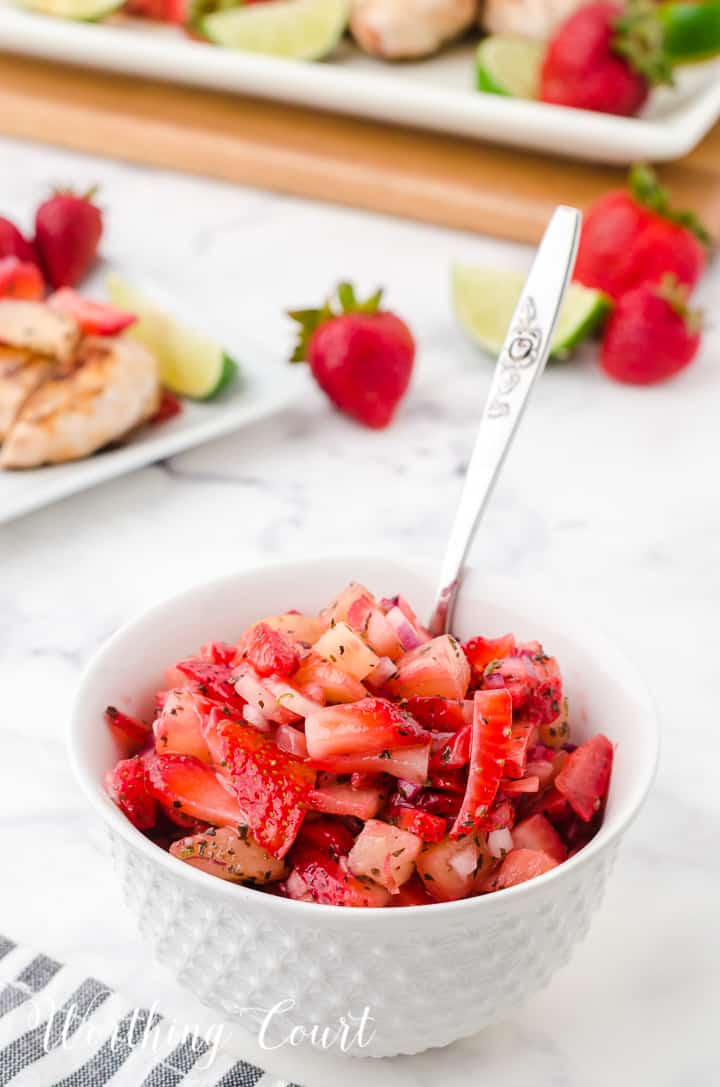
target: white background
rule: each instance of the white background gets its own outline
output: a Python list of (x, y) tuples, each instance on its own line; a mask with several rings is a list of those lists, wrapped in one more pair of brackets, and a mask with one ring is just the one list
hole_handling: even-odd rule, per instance
[[(282, 366), (292, 337), (284, 308), (313, 304), (340, 278), (352, 277), (365, 292), (385, 283), (389, 301), (410, 323), (420, 344), (414, 386), (391, 429), (369, 432), (335, 413), (308, 379), (294, 406), (271, 420), (25, 517), (0, 529), (0, 931), (88, 969), (141, 1003), (161, 998), (182, 1015), (195, 1009), (146, 958), (115, 891), (99, 828), (92, 823), (67, 768), (63, 741), (68, 709), (83, 663), (105, 637), (147, 605), (196, 581), (272, 556), (387, 547), (439, 558), (491, 371), (489, 363), (462, 339), (449, 311), (448, 268), (451, 259), (525, 267), (530, 251), (495, 241), (10, 142), (0, 142), (0, 210), (30, 226), (31, 209), (54, 183), (99, 184), (108, 219), (104, 255), (165, 284), (196, 323), (226, 328), (238, 323), (246, 340), (264, 345)], [(714, 310), (720, 279), (715, 270), (701, 289), (709, 321), (703, 354), (687, 373), (662, 387), (630, 388), (606, 381), (587, 350), (582, 359), (547, 369), (487, 515), (473, 557), (492, 573), (516, 574), (596, 620), (634, 659), (653, 691), (664, 727), (660, 776), (646, 808), (627, 838), (608, 893), (588, 938), (548, 990), (501, 1024), (454, 1049), (394, 1064), (351, 1065), (342, 1075), (346, 1083), (494, 1083), (588, 1087), (640, 1083), (661, 1087), (714, 1082), (720, 973), (717, 920), (720, 901), (717, 683), (720, 511), (718, 500), (720, 373)], [(292, 1054), (274, 1060), (279, 1073), (313, 1084), (327, 1078)]]

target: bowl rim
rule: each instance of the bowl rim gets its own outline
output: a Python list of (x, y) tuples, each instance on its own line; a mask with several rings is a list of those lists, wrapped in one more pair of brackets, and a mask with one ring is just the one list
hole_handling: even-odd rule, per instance
[[(182, 863), (136, 829), (110, 799), (85, 763), (83, 702), (88, 688), (113, 654), (118, 643), (164, 612), (224, 586), (233, 586), (237, 579), (282, 569), (290, 572), (304, 567), (341, 561), (353, 565), (370, 562), (399, 564), (421, 576), (435, 576), (437, 564), (394, 554), (354, 556), (346, 553), (304, 555), (295, 559), (279, 558), (242, 566), (233, 572), (204, 580), (167, 596), (127, 621), (97, 649), (85, 666), (75, 692), (67, 734), (68, 756), (74, 775), (95, 813), (132, 848), (167, 870), (170, 875), (195, 885), (198, 891), (216, 895), (239, 907), (244, 903), (253, 908), (283, 914), (287, 920), (358, 918), (360, 924), (371, 924), (381, 915), (391, 924), (403, 925), (411, 913), (429, 923), (443, 916), (456, 919), (472, 910), (487, 912), (534, 893), (570, 876), (618, 840), (636, 818), (652, 785), (659, 761), (660, 737), (657, 711), (646, 685), (633, 665), (609, 638), (598, 630), (596, 623), (569, 621), (554, 603), (526, 587), (494, 575), (483, 578), (490, 600), (502, 592), (502, 603), (524, 615), (541, 614), (544, 621), (576, 639), (594, 659), (601, 659), (611, 674), (621, 673), (645, 712), (646, 756), (622, 811), (609, 824), (605, 820), (594, 838), (572, 857), (547, 872), (522, 883), (487, 894), (422, 906), (352, 908), (293, 900), (228, 881)], [(467, 562), (466, 572), (478, 572), (478, 566)]]

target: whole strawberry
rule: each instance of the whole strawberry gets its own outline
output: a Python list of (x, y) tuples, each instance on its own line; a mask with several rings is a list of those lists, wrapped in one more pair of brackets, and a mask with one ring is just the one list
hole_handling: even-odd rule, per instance
[(15, 225), (7, 218), (0, 216), (0, 259), (8, 257), (14, 257), (25, 263), (37, 263), (37, 258), (33, 246), (21, 233)]
[(578, 9), (563, 22), (550, 40), (541, 69), (539, 98), (543, 101), (572, 107), (621, 115), (636, 114), (646, 101), (651, 85), (672, 82), (671, 69), (663, 50), (663, 28), (652, 0), (632, 0), (627, 8), (605, 0), (599, 0)]
[(315, 379), (330, 399), (338, 408), (368, 427), (383, 428), (389, 424), (409, 384), (415, 355), (415, 344), (408, 326), (393, 313), (380, 309), (382, 292), (378, 290), (364, 303), (359, 302), (351, 285), (343, 282), (337, 289), (339, 312), (329, 300), (321, 309), (291, 311), (289, 315), (301, 325), (301, 334), (291, 361), (308, 361)]
[(660, 284), (644, 284), (627, 293), (617, 304), (609, 319), (601, 347), (600, 365), (608, 375), (619, 381), (635, 384), (649, 384), (667, 379), (687, 366), (695, 356), (700, 345), (699, 314), (687, 310), (687, 290), (668, 277)]
[(96, 190), (91, 189), (87, 194), (79, 195), (70, 190), (58, 190), (37, 209), (35, 221), (35, 245), (43, 265), (47, 278), (53, 287), (74, 286), (81, 281), (95, 262), (98, 246), (102, 232), (102, 215), (100, 209), (92, 202)]
[(682, 284), (693, 287), (705, 269), (709, 236), (693, 213), (672, 210), (666, 192), (659, 186), (653, 172), (645, 166), (636, 166), (631, 171), (629, 188), (610, 192), (594, 203), (585, 214), (574, 276), (581, 284), (601, 290), (615, 299), (642, 283), (657, 283), (669, 274)]

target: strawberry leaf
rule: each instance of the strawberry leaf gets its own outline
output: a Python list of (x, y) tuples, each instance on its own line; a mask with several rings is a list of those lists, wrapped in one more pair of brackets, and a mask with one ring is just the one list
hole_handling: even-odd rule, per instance
[(630, 170), (629, 186), (632, 197), (637, 203), (670, 221), (685, 228), (695, 235), (703, 244), (709, 247), (711, 243), (710, 235), (696, 214), (689, 210), (679, 210), (672, 208), (667, 190), (661, 186), (653, 169), (645, 164), (635, 164)]
[(341, 282), (336, 289), (337, 300), (340, 309), (334, 307), (332, 298), (326, 300), (321, 308), (290, 310), (287, 315), (299, 324), (298, 337), (290, 361), (295, 362), (307, 361), (310, 341), (313, 334), (321, 325), (337, 317), (353, 313), (376, 313), (380, 306), (383, 292), (382, 288), (378, 289), (364, 301), (359, 301), (353, 286), (350, 282)]

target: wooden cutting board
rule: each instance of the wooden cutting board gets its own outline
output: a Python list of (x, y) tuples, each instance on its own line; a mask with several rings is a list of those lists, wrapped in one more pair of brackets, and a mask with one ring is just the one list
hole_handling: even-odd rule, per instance
[[(625, 170), (551, 158), (447, 136), (354, 119), (271, 102), (19, 58), (0, 53), (0, 133), (41, 141), (77, 150), (206, 175), (231, 181), (526, 242), (536, 242), (554, 204), (561, 202), (584, 207), (601, 192), (622, 180)], [(659, 169), (678, 205), (696, 208), (715, 237), (720, 239), (720, 125), (691, 156)]]

